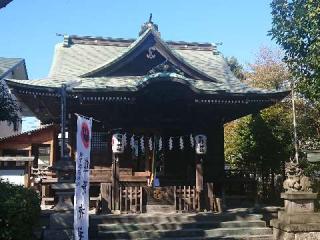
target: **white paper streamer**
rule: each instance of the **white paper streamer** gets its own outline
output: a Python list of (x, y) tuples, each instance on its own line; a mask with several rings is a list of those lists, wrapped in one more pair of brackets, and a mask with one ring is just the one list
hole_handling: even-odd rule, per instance
[(194, 146), (194, 139), (191, 133), (190, 136), (190, 142), (192, 149)]
[(153, 144), (151, 136), (149, 139), (149, 144), (148, 142), (149, 146), (149, 150), (152, 151), (153, 149)]
[(134, 149), (135, 141), (134, 136), (133, 134), (130, 140), (130, 145), (131, 149)]
[(161, 151), (162, 149), (162, 137), (160, 137), (159, 140), (158, 150)]
[(127, 145), (127, 135), (126, 132), (123, 136), (123, 144), (125, 148)]
[(139, 140), (134, 140), (134, 145), (133, 149), (135, 157), (138, 157), (139, 149)]
[(181, 136), (179, 140), (180, 148), (182, 151), (184, 148), (184, 144), (183, 139)]
[(173, 147), (173, 140), (171, 136), (169, 139), (169, 150), (171, 151)]
[(145, 149), (144, 144), (144, 137), (142, 136), (140, 140), (140, 145), (142, 153), (144, 153)]

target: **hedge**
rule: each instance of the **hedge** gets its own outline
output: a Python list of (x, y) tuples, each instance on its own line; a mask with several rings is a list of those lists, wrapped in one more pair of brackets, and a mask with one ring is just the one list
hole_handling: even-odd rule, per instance
[(33, 227), (37, 224), (40, 214), (40, 197), (34, 190), (11, 184), (0, 179), (0, 240), (29, 240), (34, 239), (33, 234)]

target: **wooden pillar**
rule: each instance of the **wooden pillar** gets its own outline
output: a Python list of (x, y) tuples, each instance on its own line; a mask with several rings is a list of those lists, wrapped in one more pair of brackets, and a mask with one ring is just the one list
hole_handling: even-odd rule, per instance
[(32, 149), (29, 152), (29, 157), (34, 156), (33, 164), (32, 164), (34, 168), (38, 168), (39, 154), (39, 145), (37, 144), (32, 144), (30, 148)]
[(224, 181), (224, 176), (225, 172), (224, 167), (224, 130), (222, 122), (216, 122), (212, 127), (207, 129), (207, 134), (208, 138), (207, 147), (208, 145), (206, 158), (204, 162), (204, 183), (213, 183), (214, 190), (213, 194), (215, 195), (217, 204), (217, 210), (222, 212), (223, 208), (224, 200), (224, 193), (223, 189)]
[(52, 140), (50, 142), (50, 163), (49, 161), (50, 166), (54, 166), (52, 165), (57, 161), (56, 156), (57, 156), (57, 152), (58, 148), (57, 149), (58, 143), (58, 134), (57, 130), (54, 130), (52, 136)]
[(202, 210), (203, 208), (203, 203), (204, 199), (203, 194), (203, 163), (202, 165), (203, 160), (203, 156), (196, 155), (196, 190), (198, 194), (199, 199), (198, 203), (199, 201), (198, 211)]
[(120, 208), (119, 201), (120, 203), (119, 194), (119, 155), (117, 154), (113, 154), (112, 159), (113, 157), (112, 166), (112, 196), (113, 210), (120, 210)]
[(202, 157), (197, 156), (198, 159), (196, 161), (196, 188), (198, 192), (203, 191), (203, 172)]

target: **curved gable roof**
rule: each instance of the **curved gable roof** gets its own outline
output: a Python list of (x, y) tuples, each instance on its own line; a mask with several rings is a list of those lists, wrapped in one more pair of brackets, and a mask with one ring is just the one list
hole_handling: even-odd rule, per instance
[(56, 45), (54, 58), (49, 77), (62, 76), (69, 76), (86, 77), (91, 76), (100, 71), (110, 69), (129, 55), (151, 34), (155, 37), (157, 44), (161, 46), (169, 57), (173, 58), (176, 62), (180, 62), (190, 72), (196, 73), (198, 79), (212, 81), (225, 82), (232, 74), (222, 56), (214, 53), (214, 46), (207, 43), (202, 44), (198, 43), (177, 42), (169, 41), (165, 42), (154, 33), (151, 28), (137, 39), (123, 39), (101, 38), (86, 37), (70, 36), (70, 44), (66, 46), (64, 42)]
[[(104, 64), (80, 76), (83, 77), (95, 77), (99, 72), (103, 72), (104, 76), (108, 76), (119, 68), (127, 63), (130, 63), (133, 59), (135, 57), (144, 50), (154, 47), (166, 60), (179, 67), (183, 71), (191, 76), (196, 79), (200, 79), (212, 81), (218, 81), (214, 77), (209, 75), (204, 71), (193, 66), (184, 59), (179, 53), (174, 51), (169, 47), (167, 43), (163, 41), (153, 29), (149, 28), (137, 39), (119, 56), (113, 58)], [(148, 59), (145, 60), (148, 61)]]

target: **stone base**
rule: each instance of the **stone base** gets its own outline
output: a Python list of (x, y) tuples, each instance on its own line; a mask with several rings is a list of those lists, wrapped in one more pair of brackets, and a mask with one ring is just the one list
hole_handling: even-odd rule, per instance
[(273, 228), (273, 239), (278, 240), (315, 240), (320, 239), (320, 213), (314, 213), (314, 201), (318, 195), (316, 193), (306, 192), (287, 192), (280, 195), (284, 199), (285, 203), (284, 211), (278, 211), (278, 219), (271, 220), (270, 224)]
[(74, 233), (73, 229), (63, 229), (59, 230), (45, 230), (43, 234), (43, 239), (48, 240), (58, 240), (56, 239), (63, 240), (69, 240), (74, 239)]
[(320, 225), (319, 223), (315, 223), (293, 224), (288, 224), (282, 223), (278, 220), (276, 219), (272, 219), (274, 220), (271, 220), (270, 224), (273, 228), (273, 239), (278, 240), (316, 240), (320, 239)]
[(50, 215), (50, 217), (49, 228), (44, 230), (43, 233), (43, 239), (48, 240), (58, 240), (56, 239), (63, 240), (68, 240), (73, 239), (73, 224), (74, 218), (73, 213), (62, 213), (58, 212)]
[(173, 205), (146, 205), (146, 212), (149, 213), (172, 213), (176, 212), (175, 206)]
[(314, 201), (317, 197), (317, 193), (307, 192), (287, 192), (281, 194), (281, 198), (285, 199), (284, 200), (285, 206), (285, 212), (290, 214), (297, 213), (313, 213), (314, 211)]
[(278, 221), (284, 224), (301, 224), (312, 223), (316, 223), (320, 224), (320, 213), (300, 213), (290, 214), (283, 211), (279, 211), (278, 214)]

